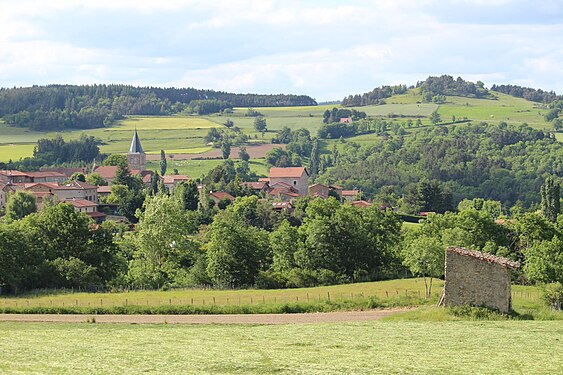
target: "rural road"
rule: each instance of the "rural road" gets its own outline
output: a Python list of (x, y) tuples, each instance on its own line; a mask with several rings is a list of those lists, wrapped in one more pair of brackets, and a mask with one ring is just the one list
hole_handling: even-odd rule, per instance
[(0, 322), (45, 322), (68, 323), (81, 323), (86, 322), (94, 317), (96, 323), (119, 323), (142, 324), (160, 324), (164, 323), (173, 324), (293, 324), (373, 321), (401, 312), (408, 311), (408, 308), (393, 309), (320, 313), (292, 314), (246, 314), (212, 315), (87, 315), (45, 314), (0, 314)]

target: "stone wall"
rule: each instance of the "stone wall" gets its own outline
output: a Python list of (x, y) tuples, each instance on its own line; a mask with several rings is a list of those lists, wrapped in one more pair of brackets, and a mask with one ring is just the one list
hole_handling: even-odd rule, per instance
[[(457, 252), (456, 249), (449, 248), (446, 252), (445, 279), (444, 290), (444, 304), (447, 306), (467, 305), (483, 306), (495, 309), (506, 313), (511, 310), (511, 281), (510, 269), (504, 265), (489, 261), (485, 258), (481, 258)], [(482, 255), (482, 253), (465, 251), (468, 253)]]

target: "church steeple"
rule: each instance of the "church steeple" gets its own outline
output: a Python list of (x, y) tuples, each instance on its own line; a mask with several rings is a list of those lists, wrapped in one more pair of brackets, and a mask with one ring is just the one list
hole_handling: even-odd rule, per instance
[(135, 130), (131, 144), (130, 149), (127, 155), (127, 159), (128, 165), (130, 170), (138, 170), (142, 171), (146, 170), (146, 156), (142, 148), (140, 140), (136, 128)]
[(142, 148), (140, 140), (136, 129), (135, 129), (133, 138), (131, 144), (130, 148), (129, 153), (144, 153), (143, 149)]

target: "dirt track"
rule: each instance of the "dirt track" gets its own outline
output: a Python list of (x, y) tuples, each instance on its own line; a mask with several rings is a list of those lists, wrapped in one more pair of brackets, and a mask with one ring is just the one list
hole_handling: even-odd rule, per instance
[(86, 315), (30, 314), (0, 314), (0, 322), (46, 322), (69, 323), (78, 323), (90, 321), (95, 317), (95, 323), (119, 323), (142, 324), (160, 324), (164, 323), (175, 324), (290, 324), (313, 323), (349, 322), (372, 321), (377, 320), (396, 313), (408, 311), (408, 308), (400, 308), (396, 309), (321, 313), (293, 314), (251, 314), (245, 315), (241, 314), (225, 315)]

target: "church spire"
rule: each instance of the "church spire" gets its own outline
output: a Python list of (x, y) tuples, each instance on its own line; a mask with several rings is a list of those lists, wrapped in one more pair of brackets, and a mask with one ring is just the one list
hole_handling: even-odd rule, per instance
[(143, 149), (142, 148), (140, 140), (136, 128), (134, 134), (130, 148), (129, 153), (144, 153)]

